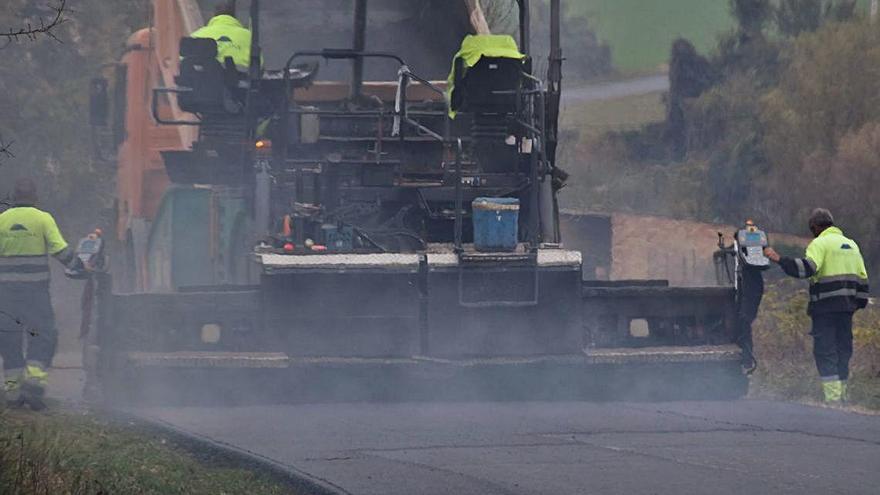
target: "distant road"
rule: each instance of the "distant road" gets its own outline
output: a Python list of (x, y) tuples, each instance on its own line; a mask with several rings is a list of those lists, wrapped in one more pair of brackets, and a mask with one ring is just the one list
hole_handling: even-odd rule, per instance
[(730, 402), (614, 403), (550, 402), (498, 403), (338, 404), (279, 406), (153, 408), (136, 412), (141, 416), (269, 460), (299, 476), (329, 486), (332, 493), (363, 495), (572, 495), (787, 494), (806, 495), (836, 493), (876, 495), (880, 486), (880, 416), (867, 416), (842, 411), (777, 402), (746, 400)]
[(578, 87), (563, 87), (563, 104), (613, 99), (662, 91), (666, 91), (670, 85), (666, 73), (661, 75), (649, 76), (619, 81), (601, 83)]

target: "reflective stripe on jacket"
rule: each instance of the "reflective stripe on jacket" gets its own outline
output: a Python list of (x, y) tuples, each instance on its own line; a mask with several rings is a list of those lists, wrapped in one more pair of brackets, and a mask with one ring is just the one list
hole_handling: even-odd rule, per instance
[(810, 300), (808, 310), (809, 314), (839, 312), (852, 312), (867, 305), (869, 294), (868, 277), (863, 258), (857, 244), (852, 240), (844, 236), (843, 232), (837, 227), (829, 227), (807, 246), (806, 257), (797, 259), (785, 258), (779, 262), (787, 274), (800, 278), (810, 278)]
[(237, 67), (245, 69), (249, 67), (252, 38), (252, 33), (241, 24), (235, 17), (228, 15), (219, 15), (212, 18), (207, 25), (197, 30), (190, 35), (194, 38), (205, 38), (214, 39), (217, 43), (217, 60), (223, 65), (227, 57), (231, 57)]
[(70, 251), (53, 217), (48, 213), (29, 206), (13, 207), (0, 214), (0, 282), (43, 282), (49, 280), (49, 269), (47, 255), (52, 255), (65, 262), (70, 258)]

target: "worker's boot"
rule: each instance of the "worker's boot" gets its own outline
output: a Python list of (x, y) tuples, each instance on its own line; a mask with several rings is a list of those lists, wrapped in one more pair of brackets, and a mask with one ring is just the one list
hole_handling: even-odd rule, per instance
[(757, 369), (758, 365), (757, 361), (752, 353), (747, 351), (743, 350), (740, 366), (741, 365), (742, 373), (748, 376), (754, 373)]
[(21, 394), (23, 402), (28, 405), (31, 409), (37, 411), (45, 409), (46, 405), (44, 401), (45, 391), (48, 381), (48, 373), (45, 369), (42, 364), (35, 362), (29, 362), (25, 369), (24, 379), (21, 388)]
[(14, 370), (6, 370), (2, 390), (3, 399), (1, 404), (6, 407), (22, 407), (23, 405), (21, 390), (23, 370), (19, 369)]
[(848, 389), (848, 384), (847, 380), (841, 380), (841, 403), (845, 405), (848, 404), (849, 400)]
[(841, 404), (843, 389), (842, 381), (838, 379), (823, 379), (822, 383), (825, 403), (832, 406), (838, 406)]

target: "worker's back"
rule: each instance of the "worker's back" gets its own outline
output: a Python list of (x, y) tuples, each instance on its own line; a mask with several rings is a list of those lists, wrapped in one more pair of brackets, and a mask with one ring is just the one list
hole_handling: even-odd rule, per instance
[(846, 237), (841, 230), (834, 226), (825, 230), (820, 236), (813, 240), (808, 249), (807, 254), (808, 258), (812, 254), (821, 259), (815, 259), (819, 268), (816, 274), (812, 277), (814, 282), (818, 282), (825, 277), (845, 275), (855, 275), (861, 278), (867, 278), (864, 262), (858, 245), (851, 239)]
[[(74, 258), (61, 234), (52, 215), (33, 206), (37, 201), (36, 185), (29, 179), (18, 179), (13, 196), (16, 206), (0, 213), (0, 317), (0, 356), (3, 362), (5, 396), (16, 404), (28, 404), (34, 410), (46, 408), (43, 398), (48, 378), (47, 368), (51, 364), (57, 344), (57, 335), (49, 288), (50, 275), (48, 258), (50, 254), (64, 264), (70, 263)], [(27, 344), (23, 342), (27, 333)]]
[(0, 282), (36, 282), (48, 280), (49, 272), (47, 254), (57, 255), (68, 247), (53, 218), (50, 214), (31, 206), (13, 207), (0, 214)]
[(816, 271), (811, 277), (809, 314), (835, 312), (851, 312), (866, 306), (868, 295), (868, 277), (864, 261), (858, 245), (851, 239), (845, 236), (839, 228), (832, 226), (826, 229), (811, 242), (806, 251), (806, 258), (815, 264)]
[(214, 39), (217, 43), (217, 59), (224, 64), (226, 58), (231, 58), (239, 69), (246, 69), (249, 65), (252, 35), (250, 30), (246, 29), (234, 16), (226, 14), (215, 15), (205, 26), (190, 34), (194, 38), (205, 38)]

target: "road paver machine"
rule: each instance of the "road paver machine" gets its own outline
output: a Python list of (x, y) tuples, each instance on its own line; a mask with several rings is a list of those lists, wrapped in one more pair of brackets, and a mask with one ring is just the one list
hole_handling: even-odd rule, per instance
[[(488, 18), (476, 0), (251, 0), (246, 7), (253, 36), (249, 68), (237, 67), (232, 59), (218, 60), (216, 40), (189, 38), (211, 6), (183, 0), (153, 0), (153, 26), (133, 34), (111, 83), (112, 112), (117, 145), (119, 195), (111, 274), (99, 274), (97, 319), (86, 352), (90, 382), (107, 400), (372, 400), (458, 398), (524, 399), (640, 395), (650, 397), (741, 396), (746, 383), (739, 371), (733, 289), (725, 287), (671, 288), (658, 281), (584, 282), (581, 253), (565, 249), (559, 234), (557, 196), (567, 177), (556, 161), (562, 66), (559, 0), (550, 1), (550, 57), (531, 55), (529, 0), (494, 2), (506, 22)], [(103, 107), (99, 91), (92, 107)], [(500, 235), (508, 242), (485, 242)]]

